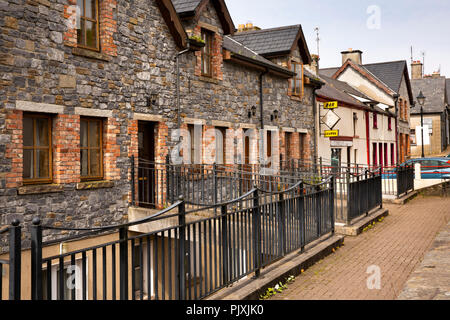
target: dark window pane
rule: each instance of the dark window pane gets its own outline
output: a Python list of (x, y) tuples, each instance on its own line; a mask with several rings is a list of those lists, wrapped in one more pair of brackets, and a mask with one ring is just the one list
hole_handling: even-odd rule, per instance
[(36, 132), (36, 140), (37, 146), (46, 147), (50, 146), (49, 145), (49, 137), (48, 126), (49, 120), (45, 118), (44, 119), (40, 118), (36, 118), (36, 127), (37, 125)]
[(88, 134), (87, 130), (88, 122), (82, 120), (80, 124), (80, 143), (81, 147), (87, 147), (88, 145), (87, 138), (88, 140)]
[(23, 142), (24, 146), (32, 147), (34, 144), (33, 136), (34, 134), (33, 129), (34, 131), (33, 124), (33, 119), (31, 118), (24, 117), (23, 124)]
[(81, 19), (79, 25), (77, 25), (77, 43), (83, 45), (85, 45), (86, 39), (85, 41), (85, 36), (84, 32), (85, 28), (85, 20)]
[(95, 0), (86, 0), (86, 7), (85, 16), (89, 18), (96, 19), (96, 13), (95, 15), (96, 7)]
[(77, 14), (82, 15), (84, 15), (84, 0), (77, 0), (77, 6), (79, 9), (79, 13), (77, 10)]
[(49, 178), (49, 154), (48, 150), (37, 150), (36, 153), (37, 158), (36, 169), (36, 178)]
[(90, 164), (90, 171), (91, 169), (90, 175), (93, 176), (101, 176), (100, 163), (100, 152), (97, 150), (91, 150), (90, 153), (90, 160), (89, 158)]
[(34, 178), (33, 165), (33, 150), (24, 150), (23, 159), (23, 178), (25, 179), (29, 179)]
[(100, 138), (99, 133), (99, 122), (95, 121), (90, 121), (89, 124), (89, 147), (99, 147)]
[(81, 175), (84, 176), (88, 176), (89, 172), (88, 171), (88, 151), (86, 150), (81, 150)]
[(96, 48), (97, 46), (97, 37), (96, 24), (93, 22), (89, 21), (85, 21), (86, 31), (86, 46), (93, 48)]

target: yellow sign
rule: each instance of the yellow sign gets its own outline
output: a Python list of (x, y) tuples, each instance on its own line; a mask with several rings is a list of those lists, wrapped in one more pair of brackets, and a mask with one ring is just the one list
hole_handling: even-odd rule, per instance
[(340, 136), (339, 135), (339, 130), (333, 130), (329, 131), (325, 131), (324, 134), (325, 138), (336, 137)]
[(338, 108), (338, 103), (337, 101), (334, 101), (330, 102), (326, 102), (324, 105), (324, 109), (334, 109)]

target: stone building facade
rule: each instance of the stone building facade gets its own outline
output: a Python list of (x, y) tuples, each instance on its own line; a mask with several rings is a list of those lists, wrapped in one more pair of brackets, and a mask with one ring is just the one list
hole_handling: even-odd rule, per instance
[[(258, 140), (274, 130), (280, 139), (272, 138), (271, 146), (280, 146), (280, 151), (273, 155), (274, 162), (288, 158), (311, 159), (314, 148), (313, 85), (304, 76), (305, 88), (302, 99), (293, 99), (288, 95), (290, 78), (294, 75), (287, 66), (270, 61), (233, 39), (234, 26), (223, 1), (202, 2), (194, 17), (185, 17), (173, 6), (178, 1), (156, 0), (104, 0), (92, 1), (96, 6), (97, 39), (86, 33), (82, 42), (77, 32), (78, 22), (90, 22), (86, 9), (81, 15), (74, 0), (53, 1), (49, 0), (0, 1), (0, 160), (0, 225), (6, 225), (16, 218), (28, 226), (33, 217), (39, 216), (45, 225), (82, 228), (108, 225), (127, 221), (130, 204), (130, 188), (131, 156), (162, 163), (179, 142), (175, 133), (176, 128), (188, 129), (194, 125), (202, 125), (202, 163), (210, 153), (208, 147), (217, 137), (205, 134), (210, 129), (225, 128), (225, 143), (233, 149), (236, 155), (245, 154), (245, 130), (254, 130), (254, 145), (248, 148), (255, 154), (260, 153)], [(211, 49), (211, 76), (201, 75), (202, 55), (200, 51), (191, 50), (179, 56), (180, 102), (177, 106), (177, 54), (187, 48), (188, 36), (201, 35), (202, 28), (213, 34)], [(94, 145), (84, 146), (85, 125), (98, 125)], [(42, 117), (49, 124), (44, 131), (50, 137), (43, 148), (37, 141), (41, 129), (34, 129)], [(89, 171), (99, 165), (97, 178), (82, 176), (88, 162)], [(30, 172), (37, 175), (36, 166), (40, 169), (44, 163), (44, 180), (30, 179)], [(228, 155), (223, 155), (224, 164), (232, 164), (244, 159)], [(35, 140), (30, 147), (25, 141), (30, 129)], [(263, 113), (261, 117), (261, 77), (262, 81)], [(87, 161), (84, 151), (96, 159)], [(32, 130), (28, 126), (29, 121), (35, 121)], [(301, 47), (303, 57), (310, 54)], [(265, 134), (260, 136), (262, 122)], [(40, 156), (44, 149), (48, 157)], [(152, 150), (144, 155), (146, 148)]]

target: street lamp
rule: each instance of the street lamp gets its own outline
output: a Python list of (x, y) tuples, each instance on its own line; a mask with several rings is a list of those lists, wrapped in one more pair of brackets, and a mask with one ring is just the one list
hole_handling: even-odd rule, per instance
[(423, 94), (421, 90), (417, 98), (417, 100), (421, 107), (421, 129), (422, 147), (422, 158), (425, 158), (424, 147), (423, 127), (423, 108), (426, 98)]

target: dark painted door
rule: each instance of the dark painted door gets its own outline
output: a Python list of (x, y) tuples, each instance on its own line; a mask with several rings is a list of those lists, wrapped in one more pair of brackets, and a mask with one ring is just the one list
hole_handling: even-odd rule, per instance
[(138, 135), (139, 143), (139, 158), (138, 181), (139, 202), (141, 207), (154, 208), (157, 203), (157, 199), (155, 191), (157, 190), (155, 184), (156, 180), (155, 165), (155, 125), (151, 122), (139, 122), (139, 131)]

